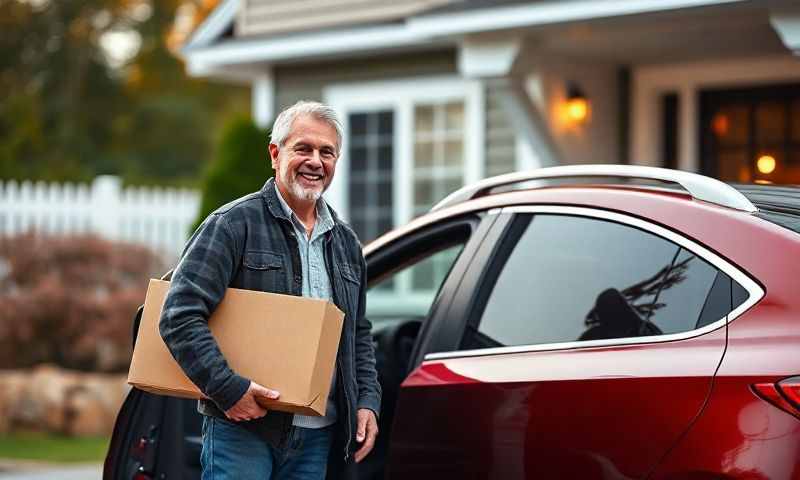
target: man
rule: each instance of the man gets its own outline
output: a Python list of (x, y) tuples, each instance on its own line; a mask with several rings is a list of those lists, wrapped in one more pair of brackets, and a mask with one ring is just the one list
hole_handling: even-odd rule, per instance
[[(329, 457), (333, 461), (330, 476), (340, 476), (353, 461), (360, 462), (371, 450), (376, 437), (381, 391), (377, 378), (369, 321), (365, 318), (366, 265), (356, 235), (321, 198), (333, 178), (342, 143), (342, 127), (331, 107), (315, 102), (299, 102), (280, 113), (274, 124), (269, 152), (277, 178), (268, 180), (260, 192), (250, 194), (222, 207), (209, 216), (190, 239), (174, 273), (160, 323), (161, 334), (177, 362), (210, 400), (200, 400), (198, 410), (205, 416), (203, 424), (202, 479), (324, 479)], [(274, 411), (268, 412), (257, 403), (257, 398), (277, 399), (281, 393), (240, 376), (229, 367), (210, 332), (206, 322), (229, 287), (330, 299), (346, 314), (325, 417), (309, 417)]]

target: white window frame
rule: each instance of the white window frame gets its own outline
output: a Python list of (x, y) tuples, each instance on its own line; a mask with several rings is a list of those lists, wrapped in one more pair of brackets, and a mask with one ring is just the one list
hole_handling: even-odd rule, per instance
[(446, 102), (460, 100), (464, 102), (464, 184), (479, 181), (484, 176), (485, 156), (485, 100), (483, 87), (480, 81), (465, 79), (454, 75), (350, 83), (332, 84), (323, 89), (323, 101), (335, 109), (344, 123), (344, 144), (336, 169), (335, 178), (325, 198), (345, 219), (349, 219), (349, 160), (346, 154), (349, 135), (347, 118), (352, 113), (392, 110), (394, 114), (393, 149), (393, 178), (394, 186), (392, 202), (394, 227), (408, 223), (413, 217), (413, 186), (414, 178), (411, 174), (414, 158), (414, 108), (417, 104)]

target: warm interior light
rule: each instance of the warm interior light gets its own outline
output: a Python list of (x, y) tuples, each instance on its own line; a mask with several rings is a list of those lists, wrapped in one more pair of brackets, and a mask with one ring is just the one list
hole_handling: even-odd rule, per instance
[(770, 174), (775, 170), (776, 166), (776, 161), (774, 157), (770, 155), (761, 155), (757, 160), (756, 166), (759, 172), (763, 174)]
[(589, 110), (588, 101), (582, 97), (567, 99), (566, 110), (569, 120), (575, 123), (583, 123), (588, 116), (588, 108)]
[(713, 117), (712, 124), (712, 129), (717, 136), (720, 137), (727, 135), (730, 127), (728, 116), (722, 113), (718, 113)]

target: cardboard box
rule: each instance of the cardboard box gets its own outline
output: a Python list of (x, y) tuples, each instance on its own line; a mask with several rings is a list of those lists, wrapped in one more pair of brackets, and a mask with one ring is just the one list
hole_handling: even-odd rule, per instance
[[(264, 386), (281, 392), (278, 400), (262, 399), (264, 408), (313, 415), (324, 415), (332, 379), (344, 315), (334, 304), (323, 300), (229, 288), (225, 296), (209, 320), (209, 327), (229, 365), (235, 372)], [(201, 392), (188, 378), (169, 352), (159, 333), (158, 326), (169, 283), (161, 280), (150, 280), (127, 383), (152, 393), (190, 398), (203, 398)]]

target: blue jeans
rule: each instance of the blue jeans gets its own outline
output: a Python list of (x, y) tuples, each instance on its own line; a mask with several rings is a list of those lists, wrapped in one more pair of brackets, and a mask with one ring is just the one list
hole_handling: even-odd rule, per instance
[(316, 429), (293, 427), (287, 441), (279, 448), (274, 448), (254, 433), (229, 421), (213, 417), (204, 417), (202, 432), (203, 443), (201, 456), (202, 480), (324, 480), (326, 471), (328, 456), (335, 426)]

